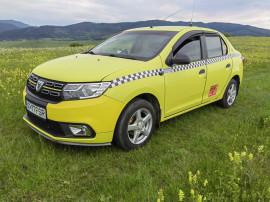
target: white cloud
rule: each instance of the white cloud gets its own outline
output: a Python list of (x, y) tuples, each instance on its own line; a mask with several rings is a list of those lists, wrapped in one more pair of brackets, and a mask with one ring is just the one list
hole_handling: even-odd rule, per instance
[[(167, 20), (180, 21), (189, 21), (191, 17), (191, 12), (193, 4), (193, 0), (146, 0), (135, 0), (131, 1), (123, 0), (115, 0), (111, 1), (107, 0), (48, 0), (22, 0), (18, 1), (0, 0), (0, 19), (12, 19), (22, 21), (32, 25), (43, 25), (47, 24), (62, 25), (66, 25), (84, 21), (99, 22), (116, 22), (133, 21), (157, 19), (161, 19), (182, 8), (182, 11)], [(212, 22), (228, 22), (246, 24), (270, 29), (270, 0), (265, 0), (196, 0), (194, 16), (193, 21)]]

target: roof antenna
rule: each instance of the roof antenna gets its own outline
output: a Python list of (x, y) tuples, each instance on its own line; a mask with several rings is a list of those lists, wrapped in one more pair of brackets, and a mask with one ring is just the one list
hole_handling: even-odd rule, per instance
[(176, 12), (172, 14), (171, 14), (160, 21), (163, 21), (172, 16), (180, 12), (181, 11), (183, 10), (181, 9)]
[(195, 0), (194, 0), (193, 4), (193, 8), (192, 12), (191, 21), (189, 26), (193, 26), (192, 23), (194, 10), (195, 4)]
[[(183, 10), (181, 9), (177, 11), (172, 14), (171, 14), (163, 19), (159, 21), (164, 21), (168, 18), (180, 12), (181, 11)], [(150, 28), (153, 28), (153, 25), (151, 25)]]

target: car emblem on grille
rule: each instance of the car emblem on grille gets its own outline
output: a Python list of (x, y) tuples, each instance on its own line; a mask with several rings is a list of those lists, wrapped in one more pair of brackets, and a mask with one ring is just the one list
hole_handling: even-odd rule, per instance
[(41, 89), (44, 84), (44, 81), (38, 80), (36, 86), (36, 92), (40, 92)]

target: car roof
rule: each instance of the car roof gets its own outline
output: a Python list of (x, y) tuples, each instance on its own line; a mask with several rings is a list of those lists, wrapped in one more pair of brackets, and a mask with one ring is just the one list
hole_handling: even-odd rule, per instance
[(186, 32), (189, 31), (199, 30), (206, 31), (214, 32), (218, 32), (218, 31), (206, 28), (199, 27), (193, 26), (154, 26), (150, 27), (145, 27), (137, 28), (126, 30), (127, 31), (174, 31), (179, 32), (185, 30)]

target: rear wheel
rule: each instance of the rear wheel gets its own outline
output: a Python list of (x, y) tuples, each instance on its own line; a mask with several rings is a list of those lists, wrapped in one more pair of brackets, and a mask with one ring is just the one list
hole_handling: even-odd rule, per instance
[(238, 85), (237, 80), (236, 82), (233, 78), (229, 83), (226, 89), (222, 99), (219, 101), (219, 105), (223, 108), (230, 108), (235, 103), (238, 91), (239, 86)]
[(118, 121), (115, 132), (114, 137), (114, 142), (119, 146), (126, 150), (136, 149), (146, 144), (151, 137), (156, 120), (155, 111), (152, 105), (148, 101), (141, 99), (135, 99), (130, 103), (129, 103), (122, 113)]

